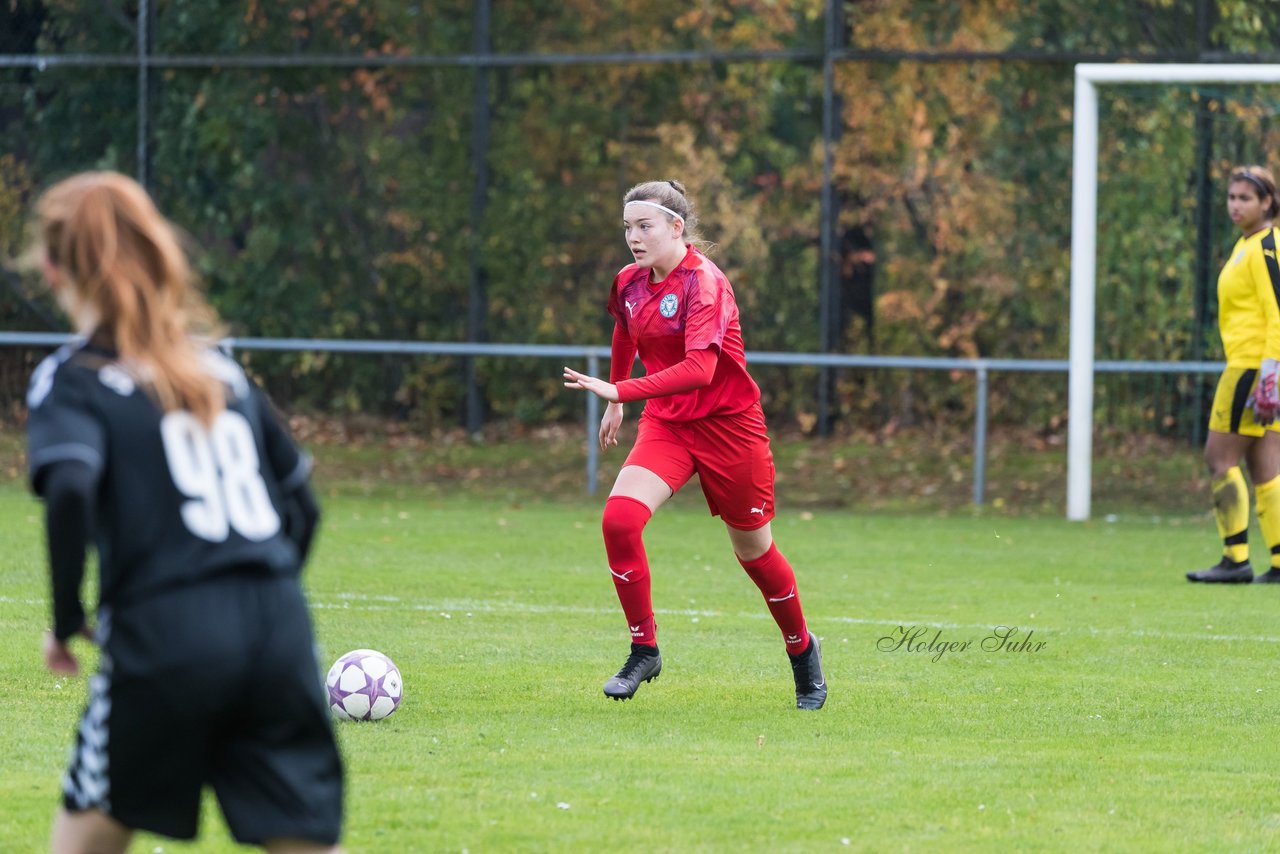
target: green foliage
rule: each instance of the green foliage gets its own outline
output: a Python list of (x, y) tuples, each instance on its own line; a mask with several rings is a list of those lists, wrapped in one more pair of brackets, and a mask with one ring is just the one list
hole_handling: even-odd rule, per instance
[[(474, 264), (485, 294), (483, 338), (498, 342), (605, 344), (611, 322), (602, 308), (610, 279), (629, 259), (616, 228), (620, 195), (638, 180), (676, 176), (690, 188), (717, 259), (735, 283), (750, 349), (817, 350), (822, 81), (815, 63), (771, 62), (616, 65), (324, 67), (162, 67), (152, 74), (148, 170), (161, 207), (191, 234), (210, 296), (237, 335), (465, 341)], [(839, 136), (833, 154), (840, 232), (858, 232), (870, 246), (840, 249), (842, 270), (861, 263), (873, 269), (871, 309), (848, 325), (841, 347), (861, 353), (1060, 358), (1066, 353), (1072, 82), (1069, 63), (1005, 62), (841, 62), (835, 68)], [(1212, 305), (1196, 303), (1195, 115), (1207, 111), (1215, 127), (1213, 181), (1238, 159), (1265, 161), (1278, 145), (1275, 96), (1262, 86), (1204, 90), (1128, 87), (1104, 98), (1100, 157), (1099, 356), (1172, 360), (1212, 355)], [(1185, 52), (1208, 46), (1241, 53), (1272, 49), (1280, 11), (1265, 4), (1219, 0), (1207, 34), (1197, 34), (1194, 0), (1099, 4), (1051, 0), (986, 0), (940, 7), (908, 0), (866, 0), (845, 5), (848, 45), (887, 50)], [(472, 3), (333, 0), (240, 3), (179, 1), (156, 6), (153, 48), (160, 55), (454, 55), (476, 51)], [(137, 171), (137, 74), (132, 68), (80, 66), (1, 71), (0, 231), (8, 254), (20, 245), (22, 211), (36, 187), (85, 167)], [(697, 49), (814, 49), (822, 44), (824, 3), (735, 0), (699, 5), (571, 1), (495, 5), (489, 27), (495, 52), (590, 53)], [(458, 360), (255, 354), (247, 360), (284, 402), (309, 409), (393, 413), (425, 426), (456, 420), (465, 390)], [(132, 8), (72, 0), (13, 6), (15, 50), (126, 55), (135, 50)], [(840, 378), (836, 406), (854, 422), (875, 423), (933, 412), (964, 418), (973, 410), (969, 386), (938, 374), (883, 379), (860, 375)], [(565, 395), (554, 364), (480, 359), (477, 371), (493, 415), (536, 424), (574, 416), (581, 402)], [(996, 376), (991, 397), (997, 420), (1048, 422), (1059, 415), (1060, 396), (1050, 390), (1028, 395), (1012, 378)], [(812, 424), (814, 372), (796, 369), (762, 379), (773, 416)], [(491, 104), (482, 217), (474, 222), (473, 91), (484, 74)], [(33, 282), (0, 298), (0, 323), (11, 329), (44, 327)], [(1156, 405), (1153, 390), (1112, 413), (1161, 426), (1182, 395)], [(1231, 232), (1220, 217), (1213, 224), (1215, 246), (1223, 251)]]

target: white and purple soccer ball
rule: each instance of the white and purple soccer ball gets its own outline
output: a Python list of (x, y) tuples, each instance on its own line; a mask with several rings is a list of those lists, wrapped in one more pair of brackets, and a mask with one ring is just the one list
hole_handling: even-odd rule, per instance
[(398, 707), (402, 698), (403, 686), (400, 671), (388, 657), (379, 652), (368, 649), (358, 649), (347, 653), (339, 658), (328, 671), (326, 682), (329, 704), (334, 715), (341, 720), (381, 720), (391, 715)]

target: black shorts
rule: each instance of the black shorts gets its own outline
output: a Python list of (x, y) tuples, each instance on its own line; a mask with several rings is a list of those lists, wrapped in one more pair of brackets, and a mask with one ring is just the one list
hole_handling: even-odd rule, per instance
[(89, 698), (64, 783), (64, 803), (68, 810), (101, 809), (126, 826), (182, 839), (196, 837), (203, 786), (212, 785), (232, 835), (241, 843), (256, 844), (278, 837), (334, 844), (339, 840), (342, 819), (343, 773), (315, 654), (309, 612), (296, 578), (236, 574), (166, 592), (103, 616), (101, 670), (91, 678)]

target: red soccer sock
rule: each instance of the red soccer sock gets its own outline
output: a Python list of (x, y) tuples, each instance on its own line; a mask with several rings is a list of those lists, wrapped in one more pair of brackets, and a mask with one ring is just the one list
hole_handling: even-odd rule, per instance
[(619, 599), (628, 622), (632, 643), (642, 645), (656, 647), (656, 627), (652, 610), (650, 573), (642, 539), (642, 530), (653, 513), (643, 502), (624, 496), (613, 496), (606, 501), (602, 524), (605, 546), (611, 573)]
[(794, 573), (786, 558), (777, 549), (775, 544), (771, 544), (768, 551), (754, 560), (737, 559), (765, 597), (766, 603), (774, 619), (783, 634), (788, 655), (797, 655), (805, 651), (809, 644), (809, 635), (798, 595)]

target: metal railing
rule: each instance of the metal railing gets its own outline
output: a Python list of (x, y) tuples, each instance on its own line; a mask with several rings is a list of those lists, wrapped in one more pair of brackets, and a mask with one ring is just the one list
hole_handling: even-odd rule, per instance
[[(1068, 374), (1069, 362), (1065, 359), (972, 359), (748, 351), (746, 358), (750, 364), (840, 368), (970, 371), (976, 375), (972, 503), (984, 504), (986, 483), (986, 450), (988, 435), (988, 390), (990, 373), (998, 371)], [(509, 344), (492, 344), (461, 342), (369, 341), (298, 338), (231, 338), (223, 339), (227, 350), (302, 351), (356, 354), (370, 354), (586, 359), (586, 373), (600, 377), (601, 365), (611, 358), (608, 346)], [(1093, 367), (1098, 373), (1209, 374), (1222, 372), (1223, 362), (1097, 361)], [(596, 428), (600, 419), (600, 398), (586, 393), (585, 434), (587, 455), (586, 490), (592, 496), (598, 489), (599, 453)], [(0, 346), (56, 347), (74, 339), (69, 334), (0, 332)]]

